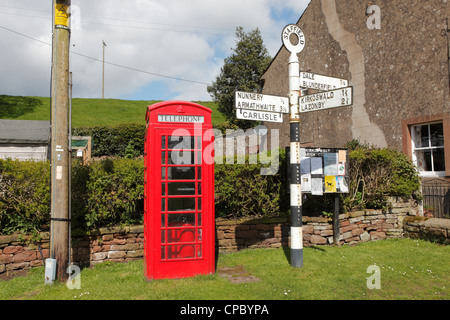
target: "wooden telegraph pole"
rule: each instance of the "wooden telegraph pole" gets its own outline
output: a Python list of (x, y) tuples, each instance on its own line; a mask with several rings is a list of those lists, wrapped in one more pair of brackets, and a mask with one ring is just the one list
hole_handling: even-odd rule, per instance
[(69, 61), (70, 39), (69, 12), (71, 0), (53, 0), (54, 12), (52, 74), (51, 131), (51, 215), (50, 238), (50, 257), (56, 260), (56, 278), (63, 282), (68, 279), (67, 269), (69, 262), (69, 230), (70, 226), (69, 213), (69, 199), (70, 195), (69, 184), (69, 175), (71, 174), (69, 164), (69, 152), (70, 148), (69, 143)]

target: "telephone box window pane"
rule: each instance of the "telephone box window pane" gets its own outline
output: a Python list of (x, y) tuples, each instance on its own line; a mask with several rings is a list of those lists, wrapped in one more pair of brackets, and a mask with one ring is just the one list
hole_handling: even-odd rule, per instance
[(201, 195), (202, 194), (201, 189), (201, 182), (198, 182), (197, 185), (198, 189), (197, 189), (198, 191), (198, 195)]
[(197, 245), (197, 257), (200, 258), (202, 257), (202, 247), (201, 245)]
[(195, 167), (169, 167), (168, 170), (168, 179), (171, 180), (195, 180)]
[(161, 230), (161, 242), (162, 244), (166, 243), (165, 236), (165, 230)]
[(165, 214), (162, 214), (161, 217), (161, 225), (164, 229), (165, 225)]
[(164, 167), (162, 167), (161, 170), (161, 176), (162, 180), (165, 180), (166, 178), (166, 171), (165, 173), (166, 168)]
[(162, 136), (161, 143), (161, 149), (165, 149), (166, 147), (166, 136)]
[(202, 164), (202, 152), (198, 151), (200, 152), (197, 152), (197, 164)]
[(198, 210), (201, 210), (201, 198), (198, 198)]
[(194, 228), (188, 229), (183, 229), (179, 228), (181, 229), (172, 229), (168, 230), (168, 239), (167, 243), (171, 244), (174, 243), (194, 243), (195, 241), (195, 230)]
[(166, 259), (165, 250), (165, 246), (161, 246), (161, 259), (164, 260)]
[(166, 152), (164, 151), (162, 152), (161, 153), (161, 164), (165, 164), (166, 162), (165, 158)]
[(161, 200), (161, 211), (163, 212), (167, 211), (165, 209), (165, 198), (164, 198), (162, 199)]
[(195, 210), (195, 198), (169, 198), (168, 201), (168, 211), (191, 211)]
[(195, 245), (174, 245), (168, 247), (168, 254), (167, 259), (178, 259), (195, 258)]
[(190, 213), (188, 214), (169, 214), (168, 217), (168, 223), (169, 227), (177, 227), (185, 225), (190, 226), (194, 226), (195, 224), (195, 213)]
[(168, 149), (194, 149), (194, 138), (190, 136), (169, 136)]
[(166, 195), (166, 183), (161, 183), (161, 194), (162, 196)]
[(194, 153), (189, 151), (173, 151), (168, 153), (168, 163), (170, 164), (183, 165), (191, 165), (195, 164), (194, 161)]
[(202, 137), (201, 136), (197, 136), (197, 147), (195, 148), (200, 149), (202, 148), (202, 143), (201, 145), (202, 141)]
[(197, 179), (200, 180), (201, 178), (201, 167), (198, 167), (198, 175)]
[(195, 195), (195, 183), (193, 182), (171, 182), (173, 183), (168, 183), (168, 194), (171, 195)]
[[(202, 214), (200, 211), (197, 215), (198, 219), (198, 226), (202, 226)], [(202, 230), (198, 231), (201, 232), (201, 231)], [(200, 238), (199, 240), (201, 240)]]

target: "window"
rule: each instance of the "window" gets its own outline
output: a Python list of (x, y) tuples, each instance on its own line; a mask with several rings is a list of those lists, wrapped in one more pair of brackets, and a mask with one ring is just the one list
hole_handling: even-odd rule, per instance
[(443, 122), (438, 122), (434, 123), (415, 125), (411, 126), (412, 154), (412, 158), (422, 176), (445, 176), (445, 166), (444, 143), (444, 137)]

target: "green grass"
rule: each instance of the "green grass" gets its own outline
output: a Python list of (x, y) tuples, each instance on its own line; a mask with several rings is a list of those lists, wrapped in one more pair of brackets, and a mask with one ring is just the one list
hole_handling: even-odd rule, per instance
[[(72, 127), (90, 127), (102, 125), (110, 126), (131, 123), (145, 123), (145, 117), (147, 106), (159, 102), (152, 100), (147, 101), (131, 100), (107, 99), (72, 98)], [(9, 115), (3, 115), (2, 119), (29, 120), (50, 120), (50, 97), (27, 97), (37, 99), (38, 103), (34, 107), (32, 111), (26, 110), (21, 113), (18, 117), (13, 107)], [(217, 109), (217, 105), (212, 102), (196, 102), (213, 110), (212, 117), (213, 124), (222, 123), (226, 120), (224, 117)], [(14, 100), (18, 101), (24, 97), (0, 96), (0, 107), (3, 99), (9, 102)]]
[[(236, 253), (219, 255), (218, 268), (224, 267), (243, 266), (248, 273), (259, 278), (261, 281), (235, 284), (217, 274), (183, 279), (147, 281), (143, 274), (143, 261), (139, 260), (123, 264), (106, 262), (91, 268), (83, 269), (81, 273), (81, 289), (70, 290), (62, 283), (44, 285), (44, 267), (33, 269), (25, 277), (18, 277), (8, 281), (0, 281), (0, 299), (16, 300), (21, 299), (102, 300), (297, 300), (439, 300), (448, 300), (450, 296), (450, 248), (421, 240), (401, 239), (393, 239), (361, 244), (357, 246), (327, 247), (312, 247), (304, 248), (304, 265), (301, 269), (292, 268), (289, 263), (289, 248), (243, 250)], [(367, 267), (375, 264), (381, 268), (381, 289), (367, 289), (367, 279), (371, 274), (367, 273)]]

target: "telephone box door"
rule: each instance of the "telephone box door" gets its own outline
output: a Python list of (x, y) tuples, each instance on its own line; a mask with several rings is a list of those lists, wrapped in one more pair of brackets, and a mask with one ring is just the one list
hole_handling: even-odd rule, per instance
[(145, 272), (148, 279), (171, 278), (180, 278), (213, 273), (215, 260), (214, 253), (215, 248), (214, 233), (214, 137), (211, 124), (211, 111), (203, 106), (186, 102), (163, 102), (149, 107), (147, 114), (147, 124), (145, 166), (145, 215), (144, 220)]

